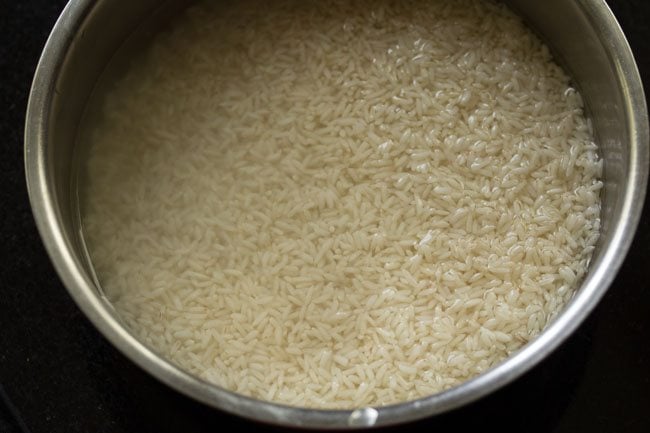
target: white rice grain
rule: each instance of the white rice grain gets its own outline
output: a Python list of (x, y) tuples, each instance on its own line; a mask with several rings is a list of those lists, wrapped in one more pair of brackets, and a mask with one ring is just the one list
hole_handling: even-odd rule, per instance
[(106, 96), (101, 118), (92, 125), (83, 212), (84, 231), (99, 280), (122, 318), (145, 342), (188, 371), (218, 385), (253, 397), (306, 407), (347, 408), (394, 403), (445, 390), (491, 368), (536, 336), (567, 302), (584, 274), (598, 236), (602, 168), (579, 94), (539, 40), (506, 8), (490, 1), (286, 0), (274, 2), (248, 0), (233, 2), (203, 2), (187, 10)]

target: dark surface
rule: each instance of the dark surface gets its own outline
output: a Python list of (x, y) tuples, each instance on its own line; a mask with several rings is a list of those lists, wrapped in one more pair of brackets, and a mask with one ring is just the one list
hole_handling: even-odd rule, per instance
[[(94, 329), (77, 308), (58, 279), (43, 249), (30, 213), (23, 173), (23, 121), (30, 81), (42, 46), (64, 3), (60, 0), (8, 1), (0, 9), (0, 135), (1, 139), (0, 172), (3, 186), (0, 190), (2, 267), (0, 273), (0, 432), (64, 433), (85, 432), (210, 432), (248, 427), (261, 431), (274, 431), (272, 427), (253, 424), (198, 404), (165, 387), (122, 356)], [(501, 431), (528, 432), (650, 432), (650, 262), (650, 210), (647, 205), (633, 247), (614, 283), (595, 311), (576, 333), (545, 361), (520, 379), (496, 393), (462, 409), (400, 428), (404, 431), (464, 431), (476, 428), (497, 428)], [(650, 88), (650, 53), (647, 42), (650, 38), (650, 3), (643, 0), (611, 0), (611, 5), (630, 41), (647, 88)]]

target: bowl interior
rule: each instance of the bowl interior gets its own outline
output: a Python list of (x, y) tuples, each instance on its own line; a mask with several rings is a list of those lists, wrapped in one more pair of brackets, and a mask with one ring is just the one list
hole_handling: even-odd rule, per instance
[(35, 79), (29, 106), (26, 135), (26, 158), (28, 183), (35, 216), (45, 243), (58, 271), (75, 300), (94, 323), (113, 343), (136, 362), (168, 384), (204, 402), (251, 418), (291, 425), (340, 427), (395, 423), (437, 413), (473, 400), (508, 382), (535, 364), (572, 332), (598, 301), (613, 278), (630, 244), (643, 202), (647, 172), (647, 112), (638, 73), (629, 49), (615, 20), (604, 2), (550, 0), (544, 3), (514, 0), (508, 2), (549, 45), (557, 60), (570, 74), (584, 98), (604, 163), (604, 188), (602, 194), (601, 234), (587, 276), (571, 302), (541, 336), (496, 368), (471, 381), (444, 393), (413, 402), (364, 411), (325, 411), (297, 409), (252, 400), (206, 384), (178, 370), (147, 349), (122, 327), (110, 304), (104, 300), (89, 263), (81, 234), (75, 181), (84, 150), (75, 146), (84, 116), (93, 116), (94, 98), (100, 98), (116, 77), (123, 74), (131, 58), (174, 16), (189, 4), (191, 0), (145, 1), (124, 1), (82, 1), (69, 3), (48, 42)]

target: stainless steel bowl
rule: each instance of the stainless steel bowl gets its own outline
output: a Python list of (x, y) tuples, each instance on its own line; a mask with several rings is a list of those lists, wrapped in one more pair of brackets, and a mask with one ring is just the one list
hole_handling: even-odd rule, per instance
[(588, 273), (572, 301), (540, 336), (495, 368), (450, 390), (414, 401), (378, 408), (368, 408), (351, 411), (315, 410), (284, 406), (248, 398), (209, 384), (182, 371), (148, 348), (125, 328), (94, 282), (81, 239), (79, 220), (74, 211), (77, 199), (73, 183), (75, 137), (88, 100), (106, 66), (134, 54), (140, 40), (145, 40), (189, 1), (131, 0), (71, 0), (61, 15), (46, 44), (36, 72), (28, 106), (25, 135), (26, 176), (34, 215), (44, 243), (61, 278), (83, 312), (108, 339), (134, 362), (171, 387), (209, 405), (252, 419), (290, 426), (340, 428), (395, 424), (443, 412), (475, 400), (510, 382), (542, 360), (575, 330), (601, 298), (617, 272), (631, 243), (642, 209), (648, 173), (648, 119), (641, 81), (631, 51), (614, 17), (603, 0), (552, 0), (541, 2), (514, 0), (509, 2), (548, 43), (558, 60), (570, 73), (583, 94), (605, 162), (601, 236)]

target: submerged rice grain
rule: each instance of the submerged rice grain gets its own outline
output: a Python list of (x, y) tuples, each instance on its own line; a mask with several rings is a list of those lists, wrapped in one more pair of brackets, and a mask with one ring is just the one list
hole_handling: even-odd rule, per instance
[(128, 325), (147, 343), (185, 369), (209, 381), (250, 396), (295, 405), (324, 408), (348, 408), (409, 400), (447, 389), (494, 366), (539, 333), (568, 300), (584, 274), (599, 231), (601, 167), (578, 93), (538, 39), (505, 7), (485, 1), (286, 1), (276, 2), (253, 1), (199, 4), (180, 17), (107, 97), (101, 120), (93, 126), (83, 220), (89, 248), (102, 287)]

